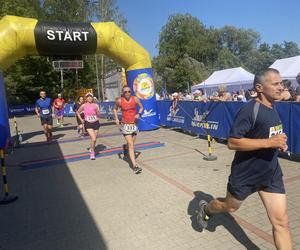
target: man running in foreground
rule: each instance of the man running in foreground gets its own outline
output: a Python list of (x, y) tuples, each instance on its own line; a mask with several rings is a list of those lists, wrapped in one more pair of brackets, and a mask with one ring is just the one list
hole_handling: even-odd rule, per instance
[(55, 109), (55, 114), (57, 119), (57, 123), (59, 127), (63, 127), (64, 117), (64, 112), (65, 100), (63, 99), (61, 94), (58, 94), (58, 98), (55, 99), (53, 103), (53, 105)]
[(40, 97), (36, 102), (35, 107), (35, 111), (36, 115), (40, 118), (41, 124), (43, 128), (46, 138), (48, 142), (51, 141), (52, 137), (52, 128), (53, 124), (52, 113), (52, 107), (51, 102), (52, 102), (50, 98), (46, 97), (46, 92), (42, 90), (41, 92), (40, 90)]
[(283, 91), (282, 80), (279, 73), (276, 69), (269, 69), (260, 74), (255, 76), (254, 82), (254, 86), (258, 94), (257, 98), (243, 106), (237, 114), (228, 139), (228, 148), (236, 151), (232, 164), (231, 173), (228, 181), (226, 198), (220, 198), (213, 200), (208, 203), (202, 199), (199, 203), (199, 212), (197, 216), (197, 220), (200, 225), (205, 228), (210, 217), (215, 214), (225, 212), (235, 212), (246, 198), (254, 192), (258, 192), (261, 199), (266, 209), (268, 216), (273, 228), (273, 234), (275, 245), (277, 249), (292, 249), (292, 242), (288, 224), (287, 203), (281, 168), (278, 161), (278, 150), (287, 151), (287, 137), (283, 132), (283, 128), (278, 114), (273, 105), (273, 102), (281, 97), (281, 92)]
[[(131, 89), (127, 86), (123, 86), (123, 93), (122, 97), (116, 100), (114, 110), (115, 121), (118, 126), (120, 123), (117, 112), (119, 108), (121, 108), (122, 114), (121, 126), (121, 130), (125, 138), (127, 145), (123, 145), (124, 155), (126, 155), (129, 151), (129, 156), (132, 163), (134, 174), (138, 174), (142, 172), (142, 168), (137, 165), (135, 158), (134, 146), (137, 134), (137, 119), (139, 119), (143, 111), (143, 107), (140, 101), (137, 97), (131, 95)], [(136, 109), (138, 105), (139, 111), (137, 114)]]

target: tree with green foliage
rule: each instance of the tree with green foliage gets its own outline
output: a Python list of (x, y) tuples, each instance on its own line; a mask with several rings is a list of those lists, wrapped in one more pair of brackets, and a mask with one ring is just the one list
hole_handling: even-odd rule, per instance
[(209, 44), (207, 33), (203, 24), (197, 19), (188, 14), (178, 14), (173, 16), (170, 16), (168, 22), (162, 29), (159, 40), (159, 56), (153, 59), (154, 68), (157, 72), (167, 84), (170, 89), (186, 89), (186, 86), (201, 80), (201, 78), (207, 75), (207, 72), (200, 58), (204, 58), (206, 47), (204, 46)]
[(251, 72), (256, 73), (268, 67), (277, 59), (298, 55), (300, 52), (296, 43), (284, 41), (283, 44), (274, 44), (270, 46), (269, 44), (260, 42), (260, 34), (252, 29), (237, 28), (232, 26), (225, 26), (219, 29), (211, 28), (206, 28), (202, 22), (189, 14), (176, 14), (170, 16), (166, 24), (161, 29), (158, 46), (159, 54), (153, 60), (154, 69), (163, 86), (167, 86), (169, 91), (179, 90), (183, 91), (186, 90), (187, 83), (198, 83), (206, 79), (213, 71), (240, 66)]

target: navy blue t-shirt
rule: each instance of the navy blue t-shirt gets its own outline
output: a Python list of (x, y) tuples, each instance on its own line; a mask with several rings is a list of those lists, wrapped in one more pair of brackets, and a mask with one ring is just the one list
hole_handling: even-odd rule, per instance
[[(252, 151), (236, 151), (232, 165), (231, 174), (229, 179), (232, 184), (237, 186), (244, 185), (253, 185), (257, 184), (262, 185), (269, 185), (274, 174), (278, 174), (282, 175), (277, 156), (278, 156), (278, 149), (263, 149)], [(243, 138), (264, 139), (269, 138), (274, 135), (283, 133), (283, 129), (281, 121), (275, 108), (270, 108), (260, 103), (255, 123), (253, 112), (255, 103), (255, 99), (242, 107), (237, 114), (233, 125), (231, 129), (229, 137), (236, 138)]]
[(36, 102), (35, 106), (39, 109), (40, 113), (40, 116), (43, 117), (48, 116), (52, 114), (52, 109), (51, 104), (52, 102), (50, 98), (47, 97), (44, 99), (39, 98)]

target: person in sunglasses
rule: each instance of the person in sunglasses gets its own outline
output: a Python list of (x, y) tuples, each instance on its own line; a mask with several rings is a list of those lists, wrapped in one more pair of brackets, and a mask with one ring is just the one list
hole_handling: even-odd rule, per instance
[[(128, 144), (124, 145), (123, 144), (124, 156), (128, 156), (128, 153), (132, 164), (132, 168), (135, 174), (138, 174), (142, 172), (142, 168), (137, 165), (135, 158), (134, 146), (137, 134), (137, 121), (141, 116), (143, 111), (143, 107), (140, 101), (137, 97), (131, 95), (131, 90), (129, 86), (124, 86), (122, 90), (123, 94), (122, 97), (117, 99), (115, 103), (114, 112), (115, 121), (117, 125), (121, 125), (121, 131), (124, 136), (127, 143)], [(120, 108), (122, 112), (122, 119), (120, 123), (118, 116), (118, 109)], [(137, 114), (137, 106), (139, 110)]]

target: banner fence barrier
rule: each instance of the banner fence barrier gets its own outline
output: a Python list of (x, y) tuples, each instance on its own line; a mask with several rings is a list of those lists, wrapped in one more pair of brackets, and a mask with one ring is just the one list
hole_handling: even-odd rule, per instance
[[(212, 138), (223, 139), (228, 139), (230, 129), (237, 111), (246, 103), (240, 102), (211, 102), (179, 101), (174, 110), (172, 107), (172, 102), (169, 100), (163, 100), (161, 101), (157, 101), (157, 109), (159, 120), (157, 127), (162, 126), (179, 128), (190, 133), (198, 135), (207, 136), (207, 132)], [(296, 131), (300, 131), (300, 103), (296, 102), (276, 102), (275, 106), (279, 114), (281, 120), (283, 124), (284, 130), (288, 137), (288, 144), (290, 153), (300, 157), (300, 133)], [(114, 102), (104, 102), (99, 103), (100, 111), (101, 118), (114, 119), (113, 109), (114, 107)], [(34, 105), (20, 105), (9, 107), (9, 115), (24, 114), (32, 114), (34, 110)], [(75, 116), (75, 113), (73, 109), (73, 104), (67, 104), (65, 108), (65, 116)], [(144, 113), (141, 117), (141, 121), (145, 120)], [(121, 116), (120, 110), (117, 115)]]

